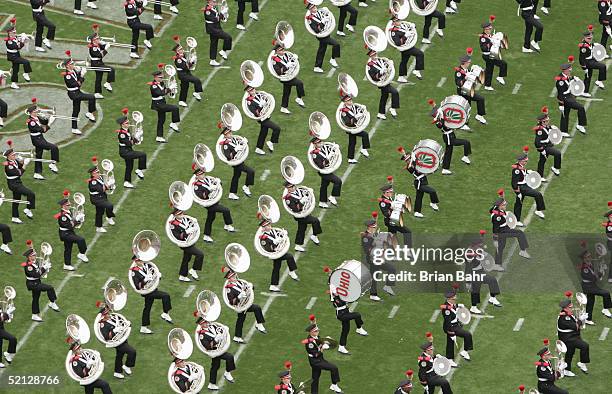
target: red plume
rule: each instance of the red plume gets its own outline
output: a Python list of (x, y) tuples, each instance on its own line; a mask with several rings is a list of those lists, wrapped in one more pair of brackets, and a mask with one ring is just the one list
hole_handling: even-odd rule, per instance
[(413, 376), (414, 371), (412, 370), (407, 370), (409, 371), (405, 371), (407, 372), (405, 373), (408, 378), (409, 376), (409, 378)]
[(178, 42), (180, 40), (180, 36), (179, 35), (175, 35), (172, 37), (173, 41)]
[(158, 63), (157, 67), (159, 68), (157, 69), (162, 69), (165, 65), (164, 63)]
[(33, 241), (29, 239), (27, 241), (26, 239), (26, 244), (28, 247), (32, 245)]
[(571, 298), (573, 294), (571, 290), (570, 292), (569, 290), (565, 292), (565, 296), (568, 298)]
[(608, 207), (612, 207), (612, 201), (609, 201), (607, 204)]
[(466, 52), (468, 55), (472, 55), (473, 51), (473, 48), (469, 47), (467, 49), (466, 47)]
[(92, 27), (95, 31), (96, 30), (99, 28), (99, 24), (93, 24)]
[(568, 61), (571, 63), (573, 63), (575, 58), (573, 57), (575, 56), (572, 55), (568, 56)]
[(528, 151), (529, 153), (529, 146), (524, 146), (523, 148), (523, 152), (527, 153)]
[(544, 106), (541, 108), (541, 112), (545, 114), (548, 114), (549, 112), (549, 110), (547, 106)]
[(518, 387), (521, 392), (523, 392), (525, 390), (525, 386), (523, 385), (521, 385)]
[(428, 103), (430, 106), (434, 106), (435, 105), (435, 101), (433, 99), (429, 99), (428, 102)]
[(546, 338), (543, 340), (543, 344), (547, 346), (549, 345), (549, 340), (550, 339)]
[(69, 58), (71, 55), (71, 51), (70, 50), (66, 50), (65, 53)]
[(223, 128), (223, 124), (220, 120), (218, 123), (217, 121), (217, 128), (219, 129)]
[(406, 153), (405, 152), (405, 151), (404, 147), (401, 146), (397, 148), (397, 151), (402, 154)]
[(453, 283), (452, 286), (453, 289), (457, 290), (459, 288), (459, 284), (457, 283)]
[(193, 313), (194, 318), (195, 317), (198, 317), (198, 312), (196, 309)]
[(91, 159), (91, 160), (93, 164), (97, 164), (98, 158), (97, 160), (97, 156), (93, 156)]
[(100, 301), (96, 301), (96, 304), (95, 304), (97, 308), (100, 308), (101, 307), (103, 303)]
[(228, 268), (226, 266), (222, 266), (221, 268), (221, 272), (224, 273), (228, 271)]
[(13, 141), (11, 140), (7, 140), (7, 145), (10, 147), (8, 148), (12, 147), (13, 143)]
[(372, 217), (376, 219), (378, 215), (378, 212), (377, 211), (373, 211), (371, 214)]
[(486, 230), (481, 230), (479, 231), (480, 235), (485, 235), (486, 234)]
[(192, 163), (191, 168), (194, 172), (196, 168), (196, 164), (194, 163)]
[(316, 318), (314, 314), (310, 314), (309, 316), (309, 320), (312, 322), (314, 322)]
[(292, 367), (292, 363), (290, 361), (286, 361), (284, 364), (285, 368), (289, 369), (289, 371)]
[(121, 112), (125, 115), (127, 115), (129, 111), (130, 110), (126, 107), (122, 109)]
[(426, 332), (425, 336), (427, 337), (425, 338), (431, 338), (433, 336), (431, 332)]
[(65, 189), (63, 192), (63, 196), (66, 197), (68, 197), (70, 194), (69, 190)]
[(329, 266), (325, 266), (323, 269), (323, 270), (325, 273), (329, 273), (331, 270)]
[(33, 104), (37, 103), (37, 98), (35, 97), (34, 96), (31, 100), (31, 101)]
[(593, 25), (591, 24), (590, 23), (587, 27), (587, 28), (591, 33), (593, 30)]
[(496, 16), (494, 15), (490, 15), (489, 18), (490, 22), (494, 22), (496, 18)]
[(392, 182), (393, 180), (393, 176), (390, 175), (386, 177), (387, 181)]
[(71, 337), (67, 337), (66, 339), (66, 343), (71, 344), (73, 340)]
[(497, 190), (498, 197), (499, 196), (501, 197), (504, 196), (505, 192), (503, 188), (501, 188)]
[(16, 24), (16, 18), (11, 18), (10, 21), (10, 23), (14, 24), (12, 25)]
[(275, 46), (276, 44), (276, 39), (273, 39), (272, 41), (272, 45)]

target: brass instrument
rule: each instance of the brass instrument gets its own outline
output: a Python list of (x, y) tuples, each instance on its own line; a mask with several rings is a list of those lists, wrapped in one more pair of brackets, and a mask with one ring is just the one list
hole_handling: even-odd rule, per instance
[[(95, 335), (99, 341), (106, 345), (107, 348), (114, 348), (124, 343), (129, 337), (131, 330), (131, 322), (123, 315), (117, 312), (124, 308), (127, 302), (127, 290), (121, 281), (113, 278), (106, 286), (104, 290), (104, 296), (106, 308), (110, 309), (107, 320), (102, 323), (103, 314), (98, 312), (93, 325)], [(113, 336), (111, 339), (105, 338), (101, 331), (102, 324), (109, 324), (113, 326)]]
[(51, 262), (50, 257), (53, 251), (52, 246), (46, 242), (41, 242), (40, 249), (41, 255), (36, 257), (36, 263), (38, 266), (39, 270), (44, 271), (43, 278), (46, 278), (52, 266)]
[[(103, 45), (107, 45), (116, 47), (133, 49), (134, 45), (130, 44), (120, 43), (117, 42), (115, 36), (111, 37), (99, 37), (100, 43)], [(87, 40), (86, 38), (86, 42), (90, 42)]]
[[(194, 173), (189, 182), (189, 187), (193, 194), (193, 200), (200, 205), (204, 207), (208, 207), (218, 203), (222, 196), (223, 190), (220, 179), (212, 176), (206, 175), (203, 180), (199, 181), (205, 184), (203, 185), (211, 189), (207, 199), (201, 199), (195, 192), (195, 183), (198, 179)], [(193, 156), (193, 160), (196, 166), (208, 173), (212, 171), (214, 167), (214, 157), (211, 150), (205, 144), (198, 144), (194, 147)]]
[[(372, 60), (375, 65), (366, 64), (365, 71), (367, 79), (377, 87), (382, 87), (388, 85), (394, 79), (395, 73), (394, 62), (390, 59), (378, 56)], [(387, 41), (385, 33), (383, 30), (376, 26), (369, 26), (364, 29), (363, 36), (366, 48), (379, 53), (385, 50), (387, 46)], [(379, 75), (381, 75), (379, 79), (373, 79), (369, 72), (370, 68), (375, 68), (379, 70)]]
[(128, 127), (130, 131), (131, 138), (134, 140), (134, 144), (138, 145), (142, 143), (144, 136), (143, 125), (144, 117), (142, 113), (138, 111), (132, 111), (132, 119), (135, 123), (130, 123)]
[[(108, 67), (99, 67), (91, 66), (90, 60), (84, 60), (82, 61), (72, 61), (75, 67), (75, 71), (83, 75), (87, 71), (96, 71), (109, 72), (112, 70)], [(56, 69), (63, 70), (67, 69), (63, 63), (63, 61), (61, 61), (56, 64)]]
[(185, 361), (193, 354), (193, 343), (188, 333), (183, 328), (173, 328), (169, 333), (167, 339), (167, 346), (172, 356), (183, 361), (185, 365), (181, 370), (181, 374), (187, 374), (188, 378), (188, 383), (187, 390), (183, 390), (175, 383), (174, 376), (177, 371), (178, 367), (174, 361), (170, 364), (167, 375), (167, 379), (170, 386), (173, 391), (178, 394), (195, 394), (200, 392), (204, 387), (206, 378), (204, 368), (200, 365), (191, 361)]
[(101, 174), (101, 178), (103, 181), (106, 188), (106, 192), (109, 194), (113, 194), (116, 189), (116, 184), (114, 174), (114, 165), (112, 161), (108, 159), (104, 159), (101, 163), (102, 172)]
[[(242, 101), (242, 108), (244, 112), (248, 117), (257, 121), (262, 121), (271, 117), (275, 107), (275, 100), (273, 95), (263, 91), (257, 91), (254, 95), (253, 101), (259, 104), (262, 108), (259, 115), (252, 113), (248, 106), (247, 98), (249, 97), (249, 93), (245, 91)], [(254, 88), (258, 88), (263, 84), (264, 78), (263, 72), (259, 64), (251, 60), (245, 60), (240, 67), (240, 71), (243, 82), (248, 86)]]
[(587, 314), (586, 307), (587, 302), (587, 298), (585, 294), (580, 292), (576, 292), (575, 294), (577, 306), (573, 306), (573, 310), (574, 314), (578, 319), (580, 323), (580, 329), (584, 329), (586, 325), (585, 322)]
[[(250, 268), (250, 257), (246, 248), (242, 245), (238, 243), (231, 243), (226, 246), (224, 254), (227, 266), (235, 273), (244, 273)], [(232, 305), (229, 300), (225, 288), (229, 282), (229, 280), (225, 280), (223, 291), (223, 300), (228, 307), (239, 313), (243, 313), (253, 304), (255, 296), (252, 283), (242, 279), (237, 279), (243, 290), (240, 294), (238, 305)]]
[(81, 193), (77, 192), (72, 195), (73, 203), (70, 207), (70, 213), (72, 217), (74, 224), (74, 228), (80, 228), (85, 220), (85, 212), (84, 208), (85, 200), (85, 196)]
[[(307, 9), (304, 19), (305, 26), (307, 31), (311, 34), (318, 38), (323, 38), (327, 37), (332, 33), (335, 28), (336, 24), (335, 18), (332, 12), (326, 7), (322, 7), (317, 9), (316, 13), (312, 14)], [(322, 30), (318, 32), (313, 29), (310, 24), (309, 19), (306, 18), (310, 15), (312, 15), (312, 19), (323, 24)], [(308, 0), (308, 2), (318, 6), (323, 2), (320, 0)]]
[(186, 38), (186, 42), (188, 49), (186, 56), (187, 62), (190, 64), (189, 69), (193, 71), (194, 70), (196, 69), (197, 61), (198, 60), (197, 55), (197, 51), (196, 49), (198, 44), (196, 39), (190, 36)]
[(221, 0), (218, 5), (217, 3), (215, 6), (217, 9), (221, 16), (221, 21), (223, 22), (227, 22), (229, 17), (229, 7), (226, 0)]
[[(74, 117), (61, 115), (56, 114), (56, 110), (54, 106), (53, 108), (43, 109), (45, 108), (37, 108), (38, 117), (43, 120), (49, 120), (51, 124), (53, 122), (52, 118), (55, 119), (69, 120), (72, 121), (77, 120), (79, 119)], [(27, 116), (31, 115), (27, 112), (27, 110), (28, 109), (24, 110), (24, 114), (29, 115)]]
[(25, 200), (20, 200), (8, 198), (5, 198), (5, 194), (3, 191), (3, 189), (0, 189), (0, 206), (5, 202), (10, 203), (25, 204), (29, 204), (29, 201)]
[(285, 156), (281, 161), (281, 174), (285, 180), (295, 186), (296, 190), (293, 192), (300, 196), (300, 201), (302, 205), (302, 209), (297, 213), (290, 209), (284, 198), (288, 193), (286, 187), (284, 190), (282, 199), (284, 208), (293, 216), (297, 218), (303, 218), (311, 214), (315, 207), (316, 203), (314, 191), (313, 189), (300, 185), (304, 178), (305, 170), (300, 160), (293, 156)]
[[(287, 232), (288, 231), (282, 228), (272, 227), (267, 233), (268, 237), (274, 245), (274, 251), (268, 251), (262, 247), (260, 236), (264, 234), (264, 230), (261, 225), (256, 232), (254, 239), (254, 247), (261, 255), (270, 259), (276, 259), (281, 257), (287, 253), (290, 247), (290, 240)], [(258, 212), (261, 217), (273, 224), (279, 221), (280, 217), (280, 210), (275, 200), (270, 195), (261, 195), (258, 200)]]
[(178, 91), (178, 85), (176, 79), (176, 73), (177, 73), (176, 69), (173, 65), (167, 64), (163, 66), (163, 77), (162, 79), (164, 83), (165, 88), (170, 90), (168, 96), (172, 99), (176, 98)]
[[(249, 152), (248, 140), (242, 136), (231, 135), (230, 142), (224, 145), (221, 145), (221, 141), (225, 140), (225, 135), (220, 135), (217, 141), (216, 148), (215, 150), (218, 158), (225, 163), (234, 166), (238, 165), (244, 162), (248, 156)], [(230, 129), (232, 132), (237, 131), (242, 127), (242, 117), (241, 113), (236, 105), (229, 103), (225, 103), (222, 107), (220, 113), (221, 122), (224, 127)], [(232, 147), (236, 153), (232, 159), (226, 157), (223, 151), (227, 147)]]
[[(275, 50), (272, 50), (268, 56), (267, 65), (268, 69), (271, 74), (282, 82), (289, 81), (296, 77), (300, 69), (299, 59), (297, 54), (287, 51), (285, 51), (283, 62), (287, 69), (285, 73), (281, 75), (278, 74), (274, 68), (274, 63), (273, 58), (275, 55)], [(277, 43), (281, 44), (285, 50), (289, 49), (293, 46), (295, 38), (294, 32), (292, 27), (287, 21), (281, 21), (277, 23), (275, 31), (275, 39)]]
[(555, 374), (560, 380), (564, 375), (564, 371), (567, 367), (567, 363), (564, 360), (564, 356), (567, 351), (566, 345), (562, 340), (557, 340), (555, 345), (557, 356), (553, 356), (549, 357), (554, 361), (554, 368)]
[(427, 16), (433, 13), (437, 9), (438, 0), (427, 0), (427, 2), (422, 8), (417, 0), (410, 0), (410, 7), (412, 11), (416, 14), (420, 16)]
[[(174, 237), (170, 223), (174, 217), (172, 213), (166, 221), (165, 227), (168, 238), (179, 247), (189, 247), (196, 243), (200, 235), (200, 227), (196, 218), (186, 215), (181, 218), (181, 225), (183, 225), (188, 236), (186, 240), (180, 240)], [(192, 205), (194, 200), (192, 192), (188, 185), (180, 181), (174, 181), (169, 188), (169, 195), (170, 201), (173, 207), (182, 211), (188, 210)]]
[(197, 347), (202, 352), (212, 358), (218, 357), (227, 351), (230, 345), (230, 335), (228, 327), (215, 321), (220, 317), (221, 308), (221, 304), (216, 294), (209, 290), (203, 290), (197, 295), (196, 306), (199, 316), (203, 319), (208, 322), (209, 328), (215, 332), (215, 338), (214, 340), (216, 344), (215, 348), (210, 350), (205, 348), (202, 344), (200, 338), (201, 334), (199, 334), (200, 324), (196, 325), (194, 336)]
[[(86, 349), (80, 348), (80, 358), (87, 366), (87, 377), (80, 377), (73, 369), (72, 358), (74, 354), (72, 350), (68, 352), (65, 361), (65, 367), (68, 375), (82, 386), (86, 386), (96, 381), (102, 375), (104, 368), (104, 364), (98, 351), (91, 349)], [(90, 331), (84, 319), (75, 314), (71, 314), (66, 319), (65, 325), (68, 335), (72, 340), (80, 345), (86, 344), (90, 338)]]
[[(351, 109), (353, 116), (357, 119), (357, 123), (353, 126), (345, 124), (341, 116), (344, 103), (341, 102), (337, 108), (336, 113), (336, 122), (343, 130), (352, 134), (357, 134), (364, 130), (369, 125), (370, 119), (370, 114), (365, 105), (356, 103), (353, 103)], [(341, 72), (338, 76), (338, 88), (341, 94), (350, 96), (352, 99), (358, 96), (358, 86), (352, 77), (348, 73)]]
[(310, 152), (314, 149), (314, 143), (310, 143), (308, 148), (307, 155), (309, 163), (314, 169), (323, 174), (328, 174), (337, 170), (340, 166), (342, 162), (342, 154), (339, 146), (337, 143), (323, 140), (329, 136), (331, 131), (329, 121), (323, 113), (319, 112), (313, 112), (309, 118), (309, 127), (311, 131), (320, 140), (322, 140), (320, 144), (320, 154), (324, 156), (328, 161), (328, 165), (321, 169), (315, 162)]
[(157, 289), (162, 275), (157, 266), (152, 262), (159, 254), (161, 247), (161, 241), (159, 237), (154, 231), (148, 230), (141, 230), (134, 238), (132, 242), (132, 253), (144, 263), (139, 267), (145, 278), (145, 283), (144, 288), (138, 289), (131, 278), (132, 268), (138, 265), (136, 262), (132, 262), (128, 274), (130, 283), (135, 291), (139, 294), (146, 295)]

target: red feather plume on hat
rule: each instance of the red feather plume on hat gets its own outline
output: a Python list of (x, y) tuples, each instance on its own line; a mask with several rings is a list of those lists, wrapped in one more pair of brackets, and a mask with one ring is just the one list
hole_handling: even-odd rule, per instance
[(376, 219), (378, 217), (378, 213), (377, 211), (373, 211), (371, 214), (372, 217)]
[(406, 371), (405, 374), (408, 378), (411, 378), (413, 376), (414, 372), (414, 371), (410, 369), (411, 370)]
[(390, 175), (386, 177), (387, 181), (392, 182), (393, 180), (393, 176)]
[(92, 27), (95, 31), (96, 30), (99, 28), (99, 24), (93, 24)]
[(433, 336), (431, 332), (426, 332), (425, 336), (427, 337), (425, 338), (431, 338)]
[(497, 190), (497, 195), (501, 197), (503, 197), (505, 193), (504, 189), (502, 188), (501, 188)]
[(221, 267), (221, 272), (224, 273), (228, 271), (229, 269), (228, 267), (224, 266)]
[(99, 308), (103, 305), (102, 301), (96, 301), (96, 304), (95, 304), (97, 308)]
[(570, 292), (569, 290), (565, 292), (565, 296), (569, 298), (572, 297), (573, 294), (571, 290)]
[(314, 314), (310, 314), (309, 316), (309, 320), (312, 322), (313, 322), (317, 319), (316, 318)]
[(459, 284), (457, 283), (453, 283), (452, 286), (453, 289), (457, 290), (459, 288)]
[(16, 18), (11, 18), (10, 21), (11, 24), (15, 25), (16, 23)]
[(69, 190), (67, 189), (66, 188), (63, 192), (63, 196), (66, 197), (68, 197), (70, 194)]
[(482, 228), (479, 232), (480, 235), (485, 235), (486, 234), (486, 230), (482, 230)]
[(97, 156), (93, 156), (91, 159), (91, 162), (95, 165), (96, 165), (98, 161)]
[(593, 25), (591, 24), (590, 23), (587, 27), (588, 31), (592, 32), (593, 30)]
[(129, 111), (130, 110), (126, 107), (122, 109), (121, 112), (125, 115), (127, 115)]
[(174, 35), (172, 38), (172, 40), (176, 42), (180, 41), (180, 36), (178, 35)]
[(435, 106), (435, 101), (433, 99), (429, 99), (428, 102), (429, 105), (431, 106)]
[(523, 148), (523, 152), (526, 153), (530, 152), (529, 151), (529, 146), (524, 146)]
[(66, 50), (65, 53), (69, 58), (71, 55), (71, 51), (70, 50)]
[(223, 127), (223, 123), (220, 121), (218, 122), (217, 123), (217, 128), (220, 129)]
[(198, 311), (196, 310), (192, 313), (194, 317), (198, 317)]
[(290, 361), (286, 361), (284, 364), (285, 368), (287, 368), (289, 371), (292, 367), (292, 363)]
[(494, 15), (490, 15), (489, 18), (490, 22), (494, 22), (496, 18), (496, 16)]
[(397, 151), (402, 154), (406, 153), (405, 152), (405, 151), (404, 147), (401, 146), (397, 148)]
[(37, 98), (35, 97), (34, 96), (31, 100), (31, 101), (33, 104), (37, 103)]
[(277, 42), (276, 43), (276, 39), (273, 39), (272, 41), (272, 45), (275, 46)]
[(543, 340), (543, 344), (547, 346), (549, 345), (549, 340), (548, 338), (544, 338)]
[(580, 241), (580, 245), (582, 248), (586, 248), (587, 244), (588, 243), (584, 240), (582, 240)]
[(521, 391), (524, 391), (525, 390), (525, 386), (523, 385), (521, 385), (517, 388)]
[(541, 109), (541, 112), (544, 114), (548, 114), (549, 112), (549, 110), (547, 106), (543, 106)]
[(573, 63), (575, 58), (573, 57), (575, 56), (572, 55), (568, 56), (568, 61), (571, 63)]
[(157, 69), (162, 69), (165, 65), (164, 63), (158, 63), (157, 67), (159, 68)]
[(12, 147), (13, 143), (13, 141), (11, 140), (7, 140), (7, 142), (6, 142), (10, 149)]
[(33, 241), (29, 239), (27, 241), (26, 239), (26, 244), (28, 247), (32, 245)]
[(325, 266), (323, 269), (323, 270), (325, 273), (329, 273), (331, 270), (329, 266)]
[(609, 201), (607, 204), (608, 207), (612, 207), (612, 201)]
[(467, 49), (466, 47), (466, 51), (467, 55), (472, 55), (473, 51), (473, 48), (472, 47), (468, 47)]

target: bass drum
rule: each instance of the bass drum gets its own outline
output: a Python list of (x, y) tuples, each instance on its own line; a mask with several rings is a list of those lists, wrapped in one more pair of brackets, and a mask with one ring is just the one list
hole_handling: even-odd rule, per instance
[(358, 300), (364, 293), (370, 289), (372, 281), (372, 277), (368, 268), (362, 262), (355, 260), (347, 260), (334, 270), (329, 277), (329, 285), (338, 295), (344, 302), (353, 302)]
[(414, 24), (414, 23), (403, 21), (400, 24), (401, 28), (406, 31), (406, 42), (402, 45), (396, 45), (393, 39), (393, 34), (394, 34), (392, 30), (393, 26), (393, 21), (389, 21), (385, 28), (386, 37), (389, 44), (393, 47), (401, 51), (404, 51), (413, 48), (417, 44), (418, 40), (418, 33)]
[(457, 95), (453, 95), (445, 98), (440, 105), (440, 110), (442, 114), (442, 118), (445, 126), (451, 129), (458, 129), (464, 126), (469, 120), (471, 109), (470, 103), (464, 97)]
[(420, 140), (414, 148), (412, 152), (412, 162), (416, 170), (424, 174), (430, 174), (435, 172), (438, 168), (440, 164), (440, 161), (443, 155), (443, 147), (437, 142), (430, 139)]

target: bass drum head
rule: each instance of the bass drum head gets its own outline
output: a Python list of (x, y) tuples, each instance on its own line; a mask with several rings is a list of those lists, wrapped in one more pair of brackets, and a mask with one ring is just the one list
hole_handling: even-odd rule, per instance
[(532, 171), (527, 174), (526, 179), (526, 185), (533, 189), (537, 189), (541, 186), (542, 182), (542, 178), (540, 174), (536, 171)]
[(585, 85), (583, 81), (579, 79), (575, 78), (569, 84), (571, 94), (575, 96), (581, 96), (585, 91)]
[(507, 211), (506, 212), (506, 219), (507, 227), (511, 229), (514, 229), (517, 225), (518, 220), (517, 219), (513, 212)]
[(552, 126), (550, 131), (549, 132), (549, 141), (555, 145), (557, 145), (561, 143), (563, 139), (562, 133), (559, 128), (555, 127), (557, 126)]
[(458, 95), (454, 95), (445, 98), (440, 105), (440, 109), (445, 126), (452, 129), (458, 129), (464, 126), (468, 122), (470, 115), (471, 107), (467, 99)]
[(433, 173), (438, 169), (443, 152), (442, 146), (434, 140), (427, 139), (425, 140), (421, 140), (415, 147), (412, 152), (413, 162), (415, 169), (424, 174), (429, 174)]

